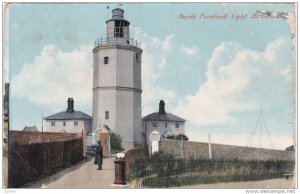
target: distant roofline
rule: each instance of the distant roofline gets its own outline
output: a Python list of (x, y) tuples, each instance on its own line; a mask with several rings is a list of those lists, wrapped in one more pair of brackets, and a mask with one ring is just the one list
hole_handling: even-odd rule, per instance
[[(57, 113), (56, 113), (43, 118), (45, 120), (92, 120), (93, 118), (89, 115), (81, 111), (77, 111), (71, 112), (62, 111)], [(66, 118), (60, 118), (57, 116), (62, 116), (58, 114), (63, 114), (63, 113), (68, 115), (72, 115), (71, 116), (76, 114), (77, 113), (83, 114), (85, 116), (84, 118), (80, 117)], [(50, 118), (50, 117), (54, 117), (54, 118)], [(56, 116), (58, 118), (55, 118)]]
[(170, 122), (170, 121), (173, 122), (182, 122), (183, 123), (187, 121), (187, 120), (182, 121), (176, 120), (162, 120), (148, 119), (142, 119), (142, 121), (157, 121)]
[(66, 118), (58, 119), (60, 118), (55, 119), (51, 119), (43, 118), (45, 120), (92, 120), (92, 118)]
[[(152, 113), (147, 115), (142, 118), (142, 121), (167, 121), (182, 122), (186, 122), (187, 120), (180, 117), (171, 113), (161, 114), (158, 113), (160, 112), (154, 112)], [(157, 120), (159, 119), (145, 118), (153, 115), (169, 115), (174, 116), (179, 118), (177, 119), (164, 119), (164, 118)]]

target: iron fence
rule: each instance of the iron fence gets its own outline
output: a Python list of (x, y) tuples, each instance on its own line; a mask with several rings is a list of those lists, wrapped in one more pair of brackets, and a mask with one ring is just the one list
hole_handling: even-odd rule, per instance
[(170, 157), (165, 159), (157, 158), (139, 158), (133, 162), (130, 169), (129, 180), (137, 179), (139, 183), (137, 187), (159, 188), (180, 186), (184, 185), (203, 184), (221, 182), (231, 182), (266, 179), (277, 178), (282, 178), (284, 173), (292, 173), (294, 169), (294, 161), (244, 161), (240, 160), (224, 161), (212, 161), (192, 158), (190, 159), (179, 159)]
[(147, 153), (145, 147), (137, 147), (126, 151), (124, 160), (126, 161), (126, 174), (129, 174), (131, 166), (132, 166), (133, 161), (137, 159), (138, 158), (146, 157)]

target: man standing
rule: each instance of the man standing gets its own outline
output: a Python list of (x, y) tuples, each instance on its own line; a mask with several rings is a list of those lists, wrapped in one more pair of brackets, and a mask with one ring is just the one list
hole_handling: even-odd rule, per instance
[(101, 170), (102, 168), (102, 162), (103, 164), (102, 160), (103, 158), (103, 154), (102, 150), (103, 152), (102, 146), (100, 140), (97, 141), (97, 146), (95, 151), (96, 153), (95, 157), (94, 164), (97, 164), (98, 166), (97, 170)]

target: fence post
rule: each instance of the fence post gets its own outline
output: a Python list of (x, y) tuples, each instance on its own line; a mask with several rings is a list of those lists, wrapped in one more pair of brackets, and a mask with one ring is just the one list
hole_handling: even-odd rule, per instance
[(85, 157), (86, 155), (86, 142), (84, 136), (84, 130), (82, 130), (82, 135), (81, 133), (82, 137), (82, 141), (83, 151), (82, 156)]
[(209, 152), (209, 158), (212, 162), (212, 153), (211, 140), (210, 134), (208, 134), (208, 138), (209, 140), (208, 144)]
[(183, 149), (183, 139), (181, 138), (180, 142), (181, 140), (181, 157), (184, 158)]
[(12, 167), (14, 159), (13, 161), (13, 135), (8, 126), (8, 180), (7, 187), (9, 188), (13, 188), (13, 180), (12, 176), (13, 174), (12, 170), (13, 172), (13, 167)]
[(151, 148), (150, 155), (150, 156), (156, 152), (160, 151), (159, 150), (159, 149), (160, 133), (157, 131), (153, 131), (150, 135)]
[(196, 145), (194, 140), (194, 157), (197, 158)]

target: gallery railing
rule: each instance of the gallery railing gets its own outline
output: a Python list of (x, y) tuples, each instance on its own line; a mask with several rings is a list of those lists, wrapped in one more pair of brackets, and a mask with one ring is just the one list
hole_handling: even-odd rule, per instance
[(95, 47), (105, 45), (113, 45), (118, 44), (127, 45), (131, 45), (141, 48), (141, 42), (138, 41), (133, 39), (134, 38), (129, 39), (114, 37), (116, 38), (104, 38), (100, 37), (102, 38), (96, 40), (95, 43)]

